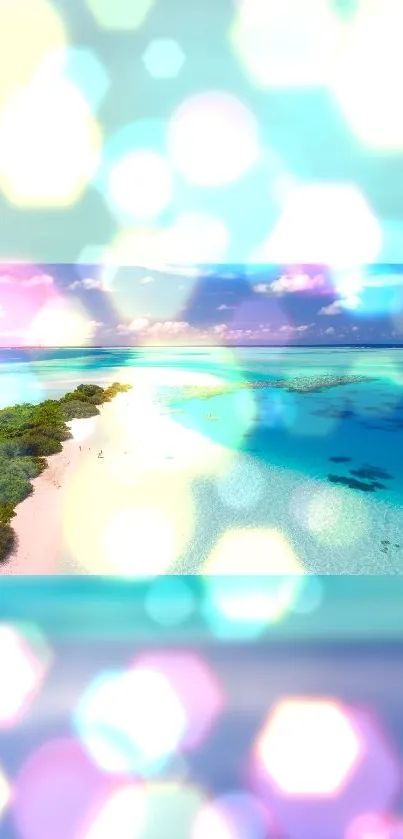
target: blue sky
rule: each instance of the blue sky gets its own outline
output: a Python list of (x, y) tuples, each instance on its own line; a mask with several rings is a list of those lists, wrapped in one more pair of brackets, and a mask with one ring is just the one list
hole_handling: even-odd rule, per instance
[(353, 269), (332, 269), (321, 266), (214, 265), (166, 266), (166, 270), (126, 266), (107, 270), (95, 265), (48, 265), (36, 266), (3, 264), (0, 274), (0, 342), (2, 346), (47, 345), (199, 345), (282, 344), (287, 345), (322, 344), (403, 343), (403, 266), (379, 265)]

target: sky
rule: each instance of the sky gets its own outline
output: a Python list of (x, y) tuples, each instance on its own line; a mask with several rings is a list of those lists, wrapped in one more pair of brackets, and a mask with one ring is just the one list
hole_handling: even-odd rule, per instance
[(3, 264), (0, 273), (0, 346), (177, 346), (254, 345), (403, 344), (403, 266), (380, 265), (357, 269), (332, 269), (323, 266), (215, 265), (153, 267), (61, 265), (36, 266)]

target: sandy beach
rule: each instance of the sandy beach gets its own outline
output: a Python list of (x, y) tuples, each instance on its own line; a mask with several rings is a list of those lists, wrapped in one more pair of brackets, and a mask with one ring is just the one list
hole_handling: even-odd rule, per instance
[[(96, 418), (71, 421), (74, 438), (64, 443), (62, 452), (48, 458), (48, 468), (33, 481), (34, 493), (17, 507), (12, 525), (18, 535), (18, 550), (0, 569), (2, 575), (47, 574), (114, 574), (130, 578), (166, 573), (200, 573), (202, 563), (218, 553), (221, 557), (217, 567), (224, 573), (281, 573), (295, 573), (298, 566), (309, 573), (403, 574), (403, 508), (390, 505), (376, 498), (309, 477), (295, 470), (270, 465), (254, 457), (218, 446), (207, 436), (185, 427), (175, 415), (151, 402), (149, 397), (129, 392), (104, 405)], [(212, 569), (210, 561), (204, 570)]]

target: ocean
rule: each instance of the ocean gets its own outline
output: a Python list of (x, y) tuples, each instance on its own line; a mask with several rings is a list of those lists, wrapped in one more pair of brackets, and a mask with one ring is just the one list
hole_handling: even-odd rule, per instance
[[(151, 400), (163, 404), (168, 394), (176, 411), (171, 417), (183, 432), (194, 432), (240, 456), (230, 475), (205, 475), (192, 483), (198, 514), (199, 532), (177, 570), (194, 572), (199, 561), (223, 527), (221, 518), (218, 526), (214, 505), (206, 500), (206, 488), (213, 483), (217, 501), (229, 512), (228, 527), (263, 527), (271, 493), (271, 527), (285, 527), (277, 520), (286, 505), (292, 526), (288, 536), (298, 544), (298, 533), (304, 533), (304, 562), (314, 573), (403, 573), (403, 453), (401, 442), (403, 423), (403, 348), (311, 348), (307, 347), (155, 348), (73, 348), (0, 351), (0, 406), (58, 398), (81, 382), (128, 382), (148, 393)], [(182, 385), (238, 385), (232, 391), (211, 397), (183, 399)], [(386, 530), (368, 555), (371, 519), (377, 507), (377, 523), (383, 510)], [(361, 557), (357, 538), (347, 539), (352, 528), (367, 542)], [(299, 487), (295, 494), (287, 478), (298, 474)], [(212, 526), (209, 537), (200, 521), (208, 517)], [(279, 380), (290, 380), (291, 389), (272, 385)], [(349, 512), (343, 519), (338, 507), (340, 498)], [(302, 377), (307, 385), (304, 393), (295, 388)], [(278, 497), (278, 492), (292, 492), (292, 498)], [(334, 568), (336, 546), (341, 562)], [(393, 540), (387, 536), (393, 518)], [(343, 383), (343, 377), (356, 377), (348, 383)], [(325, 553), (331, 547), (333, 560)], [(333, 387), (325, 387), (332, 378)], [(399, 539), (400, 517), (402, 545)], [(348, 554), (354, 545), (354, 557)]]

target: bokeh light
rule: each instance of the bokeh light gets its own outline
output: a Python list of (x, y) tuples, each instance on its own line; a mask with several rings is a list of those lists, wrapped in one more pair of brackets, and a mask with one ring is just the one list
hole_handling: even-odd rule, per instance
[(84, 96), (86, 100), (92, 108), (97, 109), (105, 98), (110, 86), (110, 80), (106, 69), (94, 51), (83, 47), (74, 47), (70, 46), (65, 48), (58, 47), (51, 50), (46, 54), (39, 70), (41, 74), (51, 74), (61, 76), (71, 82)]
[(133, 772), (147, 774), (157, 772), (175, 751), (183, 735), (186, 720), (184, 711), (175, 691), (164, 674), (155, 669), (143, 667), (137, 667), (130, 670), (107, 674), (98, 678), (86, 691), (78, 704), (75, 716), (75, 723), (82, 742), (97, 764), (103, 769), (112, 773)]
[(253, 83), (264, 88), (280, 89), (285, 88), (297, 89), (323, 85), (327, 82), (342, 43), (343, 29), (328, 0), (307, 0), (303, 5), (297, 0), (290, 0), (283, 4), (271, 3), (264, 0), (243, 0), (238, 5), (238, 10), (229, 34), (229, 41), (246, 74)]
[[(399, 0), (370, 0), (358, 4), (357, 12), (349, 27), (346, 37), (346, 44), (333, 68), (333, 77), (330, 87), (352, 131), (367, 147), (389, 151), (403, 151), (403, 120), (399, 106), (400, 90), (399, 80), (403, 68), (399, 43), (399, 33), (403, 19), (403, 10)], [(378, 60), (374, 61), (375, 52)]]
[(259, 799), (244, 791), (225, 793), (202, 807), (196, 818), (190, 839), (204, 839), (207, 835), (213, 839), (266, 839), (268, 829), (272, 827), (269, 816)]
[(119, 836), (123, 839), (157, 839), (161, 834), (161, 825), (168, 836), (174, 835), (179, 839), (188, 839), (198, 813), (204, 804), (206, 796), (195, 786), (174, 782), (151, 782), (140, 785), (126, 782), (117, 787), (94, 815), (88, 827), (78, 839), (108, 839), (113, 831), (119, 830)]
[(205, 262), (220, 262), (225, 260), (229, 242), (229, 230), (221, 219), (207, 214), (190, 212), (181, 214), (172, 225), (164, 229), (161, 236), (161, 245), (164, 262), (168, 264), (189, 264)]
[(11, 96), (0, 114), (0, 185), (9, 200), (16, 205), (27, 207), (56, 207), (69, 206), (77, 200), (93, 176), (100, 160), (102, 144), (101, 132), (89, 105), (79, 89), (63, 76), (54, 75), (51, 64), (40, 71), (26, 87), (20, 89)]
[(71, 303), (61, 296), (51, 300), (40, 309), (31, 322), (27, 330), (26, 339), (27, 346), (56, 346), (61, 343), (68, 346), (86, 345), (90, 343), (96, 327), (95, 322), (90, 320), (82, 307), (77, 303)]
[(219, 718), (225, 708), (225, 695), (219, 680), (207, 661), (195, 652), (170, 650), (166, 651), (145, 651), (135, 657), (134, 666), (143, 669), (155, 671), (160, 674), (166, 679), (174, 693), (184, 713), (185, 723), (178, 738), (178, 745), (181, 750), (193, 750), (208, 738), (212, 728)]
[(291, 499), (290, 506), (292, 514), (301, 525), (313, 535), (319, 545), (339, 547), (346, 547), (359, 543), (369, 527), (369, 513), (363, 499), (359, 497), (353, 496), (344, 489), (317, 485), (308, 481), (297, 488)]
[(177, 576), (162, 576), (155, 580), (151, 585), (145, 599), (145, 607), (152, 620), (160, 626), (169, 627), (180, 625), (185, 621), (193, 614), (196, 607), (195, 599), (192, 590), (184, 578)]
[(345, 784), (360, 756), (361, 741), (345, 711), (332, 700), (290, 699), (281, 702), (274, 708), (257, 742), (257, 754), (265, 769), (281, 792), (289, 796), (317, 796), (334, 794)]
[(172, 180), (169, 166), (165, 160), (153, 152), (147, 151), (138, 151), (115, 163), (110, 172), (108, 198), (114, 208), (128, 218), (152, 219), (168, 206), (171, 200)]
[(142, 26), (146, 19), (153, 5), (153, 0), (136, 0), (136, 3), (128, 3), (127, 0), (86, 0), (87, 5), (99, 26), (108, 30), (135, 30)]
[[(52, 839), (56, 835), (61, 839), (69, 839), (73, 836), (79, 836), (81, 829), (93, 810), (108, 793), (109, 782), (89, 759), (79, 743), (73, 739), (60, 736), (53, 739), (52, 734), (45, 742), (31, 749), (26, 759), (21, 762), (18, 774), (14, 782), (13, 809), (13, 820), (22, 839)], [(56, 695), (56, 700), (59, 704), (63, 698)]]
[(345, 265), (368, 263), (376, 260), (382, 246), (382, 233), (378, 222), (363, 196), (355, 186), (338, 184), (306, 184), (298, 186), (288, 197), (278, 223), (260, 250), (260, 258), (262, 262), (275, 263), (287, 263)]
[(159, 79), (173, 79), (178, 75), (185, 61), (185, 56), (179, 44), (174, 39), (153, 39), (146, 48), (142, 59), (146, 69), (152, 78)]
[(258, 637), (270, 627), (285, 618), (294, 610), (304, 586), (304, 577), (297, 574), (283, 576), (266, 574), (254, 575), (217, 575), (213, 573), (205, 576), (204, 583), (206, 592), (203, 612), (210, 630), (216, 638), (227, 640), (245, 640)]
[[(192, 185), (217, 187), (230, 183), (242, 177), (258, 162), (260, 153), (258, 125), (251, 111), (239, 100), (231, 94), (223, 91), (213, 91), (200, 94), (185, 101), (172, 115), (168, 130), (168, 146), (172, 163)], [(208, 124), (208, 133), (205, 129)]]
[[(53, 4), (44, 0), (34, 0), (28, 3), (24, 0), (16, 0), (12, 3), (6, 2), (1, 4), (0, 11), (0, 53), (2, 57), (2, 70), (0, 82), (0, 118), (9, 97), (14, 95), (18, 89), (23, 88), (31, 82), (43, 59), (49, 51), (55, 48), (66, 48), (68, 39), (65, 23)], [(24, 26), (20, 25), (23, 19)]]
[(36, 626), (27, 624), (16, 626), (0, 623), (0, 660), (2, 672), (2, 689), (0, 693), (0, 727), (7, 728), (15, 724), (23, 717), (37, 693), (41, 690), (46, 674), (51, 662), (51, 654), (44, 637)]
[(234, 528), (226, 531), (219, 539), (202, 568), (203, 574), (232, 574), (261, 575), (304, 574), (303, 567), (299, 561), (292, 546), (282, 534), (273, 529), (265, 528)]

